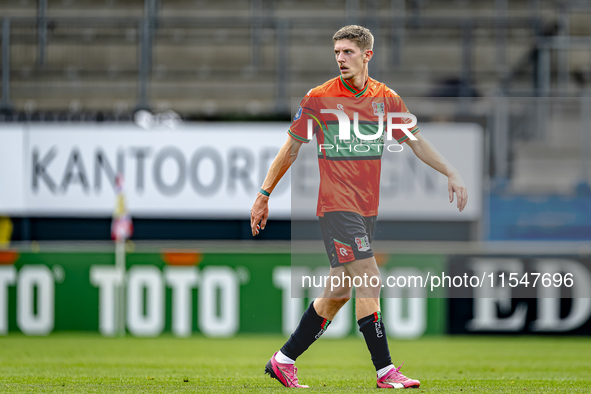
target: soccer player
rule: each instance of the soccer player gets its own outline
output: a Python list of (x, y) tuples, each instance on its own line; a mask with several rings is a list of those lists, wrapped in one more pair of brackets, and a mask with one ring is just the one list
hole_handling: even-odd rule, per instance
[[(251, 226), (253, 237), (265, 228), (269, 214), (268, 201), (273, 190), (295, 159), (302, 144), (309, 142), (308, 120), (312, 119), (318, 144), (320, 183), (317, 212), (326, 249), (330, 263), (329, 276), (364, 277), (379, 276), (379, 270), (371, 247), (379, 202), (380, 157), (384, 151), (383, 138), (377, 141), (367, 141), (363, 149), (347, 149), (347, 141), (340, 140), (335, 131), (339, 125), (334, 115), (322, 113), (320, 106), (350, 112), (353, 106), (359, 117), (357, 129), (363, 134), (375, 134), (375, 115), (382, 116), (387, 112), (408, 113), (401, 98), (392, 90), (368, 76), (368, 64), (373, 55), (373, 36), (368, 29), (354, 25), (342, 27), (333, 37), (334, 53), (341, 75), (311, 90), (304, 98), (289, 130), (287, 140), (274, 160), (251, 209)], [(274, 354), (266, 365), (265, 371), (286, 387), (306, 388), (298, 382), (295, 360), (316, 340), (323, 334), (340, 309), (351, 297), (351, 282), (344, 281), (340, 287), (331, 289), (330, 277), (321, 295), (313, 301), (303, 315), (297, 328), (279, 351)], [(356, 316), (377, 373), (377, 388), (402, 388), (419, 387), (420, 381), (405, 377), (392, 363), (379, 304), (381, 283), (377, 286), (366, 283), (356, 289)], [(406, 143), (423, 162), (448, 177), (448, 188), (450, 204), (456, 196), (458, 210), (462, 211), (467, 203), (466, 187), (459, 173), (420, 133), (415, 125), (407, 134), (397, 128), (392, 133), (399, 143)], [(371, 125), (373, 132), (363, 132), (364, 126)], [(408, 124), (408, 118), (399, 121)]]

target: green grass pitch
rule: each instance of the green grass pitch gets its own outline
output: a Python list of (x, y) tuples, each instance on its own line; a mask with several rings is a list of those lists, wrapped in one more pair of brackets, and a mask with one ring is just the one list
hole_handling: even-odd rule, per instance
[[(264, 366), (271, 354), (285, 342), (282, 336), (241, 336), (231, 339), (210, 339), (199, 336), (183, 339), (166, 336), (154, 339), (127, 338), (104, 338), (95, 334), (61, 333), (42, 338), (13, 334), (0, 338), (0, 392), (157, 392), (262, 393), (287, 392), (280, 384), (263, 374)], [(421, 381), (422, 387), (413, 392), (438, 393), (489, 393), (568, 392), (591, 393), (591, 338), (527, 337), (432, 337), (412, 341), (390, 340), (391, 353), (397, 366), (404, 360), (402, 372)], [(298, 359), (300, 381), (312, 387), (307, 392), (332, 393), (376, 392), (374, 372), (364, 341), (360, 338), (337, 340), (322, 338)]]

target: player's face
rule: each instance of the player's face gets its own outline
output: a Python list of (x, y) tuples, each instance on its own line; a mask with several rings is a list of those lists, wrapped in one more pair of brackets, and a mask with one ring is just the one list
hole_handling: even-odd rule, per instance
[(363, 70), (364, 64), (368, 62), (371, 57), (368, 53), (370, 50), (362, 51), (357, 45), (357, 44), (347, 39), (335, 41), (334, 48), (335, 57), (340, 69), (341, 74), (344, 79), (349, 79), (353, 78)]

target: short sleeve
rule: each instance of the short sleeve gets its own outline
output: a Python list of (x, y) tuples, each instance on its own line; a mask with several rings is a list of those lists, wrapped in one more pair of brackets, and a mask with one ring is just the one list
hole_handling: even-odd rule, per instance
[[(406, 113), (410, 113), (404, 102), (400, 96), (396, 92), (391, 89), (388, 89), (389, 94), (388, 103), (388, 112)], [(408, 141), (409, 137), (404, 131), (399, 128), (395, 128), (392, 132), (392, 137), (396, 139), (399, 144)], [(409, 118), (399, 118), (401, 117), (392, 119), (392, 124), (399, 124), (410, 123), (412, 120)], [(413, 135), (420, 131), (417, 124), (408, 131)]]
[(309, 119), (313, 120), (312, 134), (316, 131), (317, 127), (315, 125), (317, 124), (318, 120), (317, 112), (315, 108), (315, 102), (311, 96), (312, 89), (310, 90), (307, 95), (303, 98), (292, 122), (290, 129), (288, 130), (288, 134), (297, 141), (304, 143), (310, 142), (311, 138), (308, 128), (308, 121)]

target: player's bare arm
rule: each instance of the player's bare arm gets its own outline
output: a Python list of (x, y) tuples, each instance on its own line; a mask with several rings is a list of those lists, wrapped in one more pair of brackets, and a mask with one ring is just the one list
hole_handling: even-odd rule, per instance
[[(297, 156), (302, 143), (288, 136), (287, 141), (284, 143), (271, 165), (261, 188), (263, 190), (270, 194), (295, 160)], [(259, 192), (251, 209), (251, 225), (252, 235), (255, 236), (259, 234), (259, 229), (265, 228), (269, 212), (268, 204), (269, 196), (263, 194)]]
[(406, 141), (418, 158), (431, 167), (448, 177), (448, 188), (450, 203), (453, 202), (455, 192), (457, 199), (457, 206), (460, 212), (464, 210), (468, 198), (466, 186), (460, 174), (438, 150), (424, 137), (418, 132), (416, 141), (410, 139)]

